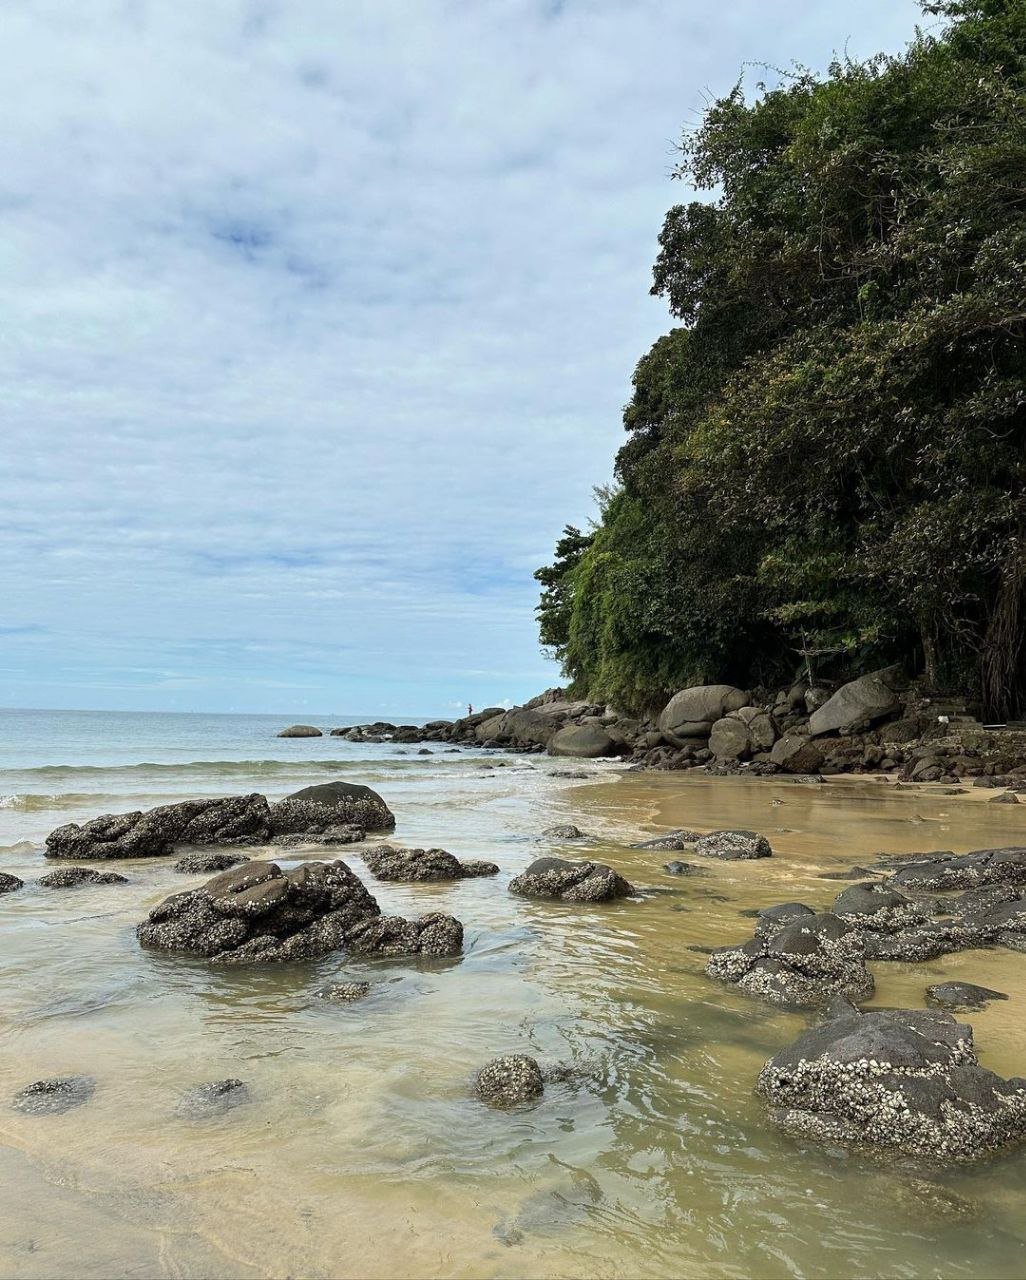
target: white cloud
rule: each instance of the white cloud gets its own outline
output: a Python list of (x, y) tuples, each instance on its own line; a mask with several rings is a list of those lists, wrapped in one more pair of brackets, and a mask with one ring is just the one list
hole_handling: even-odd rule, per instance
[[(7, 111), (0, 149), (1, 374), (6, 393), (0, 625), (45, 629), (4, 635), (0, 701), (19, 704), (289, 709), (293, 695), (329, 710), (423, 712), (526, 696), (557, 678), (536, 651), (531, 569), (546, 558), (563, 523), (587, 518), (592, 485), (608, 477), (633, 364), (669, 321), (646, 290), (664, 208), (687, 194), (668, 180), (674, 140), (710, 91), (725, 91), (745, 60), (825, 62), (856, 24), (829, 2), (744, 1), (717, 9), (662, 0), (490, 0), (305, 0), (305, 4), (8, 0), (1, 57)], [(867, 0), (859, 9), (854, 53), (900, 45), (919, 12), (911, 0)]]

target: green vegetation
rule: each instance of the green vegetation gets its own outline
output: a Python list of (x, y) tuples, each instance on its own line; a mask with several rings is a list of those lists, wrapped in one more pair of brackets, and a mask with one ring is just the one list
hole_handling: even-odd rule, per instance
[(542, 570), (541, 633), (580, 693), (635, 709), (650, 707), (684, 684), (724, 680), (746, 685), (788, 680), (798, 671), (802, 647), (825, 652), (819, 670), (841, 676), (900, 659), (931, 686), (977, 692), (990, 715), (1020, 714), (1026, 706), (1026, 341), (1026, 1), (967, 0), (923, 6), (932, 21), (901, 56), (835, 63), (823, 79), (801, 70), (748, 104), (739, 86), (709, 108), (700, 127), (684, 138), (677, 175), (711, 197), (670, 209), (662, 230), (653, 288), (680, 322), (639, 363), (624, 420), (629, 438), (616, 457), (616, 490), (605, 493), (593, 533), (567, 528), (553, 565)]

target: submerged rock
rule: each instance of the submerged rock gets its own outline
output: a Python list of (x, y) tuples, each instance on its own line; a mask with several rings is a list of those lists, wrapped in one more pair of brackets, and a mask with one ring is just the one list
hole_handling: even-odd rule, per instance
[(60, 1114), (85, 1103), (95, 1092), (95, 1079), (82, 1076), (71, 1076), (39, 1080), (25, 1087), (16, 1094), (13, 1103), (14, 1109), (27, 1114)]
[(674, 860), (662, 865), (667, 874), (678, 876), (687, 876), (703, 874), (703, 869), (693, 864), (678, 860)]
[(570, 902), (599, 902), (627, 896), (634, 892), (632, 886), (610, 867), (604, 864), (588, 861), (575, 862), (555, 857), (547, 857), (534, 860), (525, 871), (511, 881), (508, 891), (521, 896), (555, 899)]
[(381, 917), (379, 906), (356, 875), (342, 861), (306, 863), (285, 873), (274, 862), (250, 862), (225, 872), (196, 889), (172, 895), (152, 910), (136, 932), (142, 945), (189, 953), (227, 964), (306, 959), (344, 948), (367, 954), (455, 954), (462, 945), (462, 925), (450, 916), (434, 915), (415, 922)]
[(573, 824), (558, 824), (544, 830), (541, 835), (546, 838), (561, 840), (572, 840), (591, 839), (588, 835)]
[(1009, 998), (1007, 994), (969, 983), (953, 981), (928, 986), (926, 990), (926, 998), (928, 1003), (953, 1012), (968, 1010), (977, 1010), (983, 1008), (992, 1000), (1005, 1000)]
[(751, 860), (772, 857), (772, 849), (767, 838), (751, 830), (732, 829), (712, 832), (699, 838), (695, 843), (694, 852), (699, 855), (717, 858), (723, 860)]
[(946, 1013), (930, 1010), (884, 1010), (860, 1014), (852, 1010), (809, 1030), (767, 1062), (758, 1076), (757, 1091), (774, 1107), (774, 1119), (788, 1134), (834, 1144), (872, 1148), (949, 1163), (973, 1161), (1026, 1139), (1026, 1079), (1004, 1079), (979, 1066), (973, 1047), (972, 1029)]
[(16, 891), (24, 886), (24, 882), (15, 875), (7, 873), (0, 873), (0, 895)]
[(499, 869), (496, 864), (484, 861), (461, 861), (443, 849), (396, 848), (388, 845), (383, 845), (365, 851), (362, 855), (369, 869), (378, 879), (389, 882), (443, 881), (497, 874)]
[(270, 806), (269, 823), (275, 835), (297, 833), (314, 834), (338, 827), (353, 826), (369, 831), (382, 831), (395, 829), (395, 817), (379, 794), (365, 785), (334, 781), (305, 788)]
[(866, 948), (861, 931), (831, 913), (817, 913), (797, 902), (761, 911), (755, 936), (745, 943), (713, 950), (706, 967), (707, 975), (736, 986), (747, 994), (784, 1007), (815, 1007), (838, 995), (857, 1000), (870, 996), (875, 986), (865, 963)]
[(631, 845), (632, 848), (672, 851), (681, 851), (695, 844), (701, 838), (701, 833), (685, 829), (678, 829), (657, 837)]
[(278, 733), (276, 737), (283, 738), (304, 738), (319, 737), (323, 736), (322, 730), (314, 726), (299, 724), (287, 727)]
[(475, 1091), (479, 1099), (494, 1107), (503, 1108), (520, 1106), (535, 1100), (544, 1093), (544, 1076), (540, 1065), (534, 1058), (524, 1055), (507, 1055), (492, 1060), (481, 1069), (476, 1078)]
[(186, 1091), (182, 1096), (176, 1109), (176, 1113), (181, 1116), (194, 1119), (201, 1119), (221, 1114), (253, 1100), (248, 1086), (241, 1079), (228, 1078), (199, 1085)]
[(114, 872), (100, 872), (93, 868), (73, 866), (59, 868), (39, 878), (36, 884), (48, 888), (71, 888), (86, 884), (109, 885), (130, 883), (126, 877)]
[(143, 812), (99, 816), (83, 824), (70, 823), (55, 830), (46, 839), (46, 857), (58, 859), (121, 859), (166, 855), (177, 844), (211, 844), (236, 842), (243, 837), (265, 837), (270, 834), (268, 803), (262, 795), (252, 794), (209, 800), (192, 800), (162, 806)]
[(223, 853), (196, 853), (187, 855), (179, 859), (173, 866), (173, 871), (189, 874), (208, 874), (225, 870), (237, 865), (250, 861), (249, 857), (243, 854), (222, 852)]
[(364, 998), (370, 993), (371, 987), (370, 982), (360, 981), (350, 981), (330, 984), (321, 989), (316, 993), (319, 998), (332, 1003), (352, 1003)]

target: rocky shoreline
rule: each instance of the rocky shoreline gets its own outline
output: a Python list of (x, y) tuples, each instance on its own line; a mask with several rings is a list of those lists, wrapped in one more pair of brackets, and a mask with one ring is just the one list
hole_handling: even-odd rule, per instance
[[(329, 734), (354, 743), (447, 744), (583, 759), (619, 759), (632, 768), (664, 770), (699, 769), (717, 775), (770, 776), (784, 774), (815, 780), (843, 774), (886, 774), (901, 782), (960, 784), (967, 781), (1005, 791), (1007, 804), (1026, 791), (1026, 728), (983, 725), (964, 701), (923, 697), (897, 667), (887, 667), (834, 688), (800, 682), (785, 690), (743, 690), (727, 685), (696, 686), (678, 691), (659, 713), (645, 719), (622, 714), (615, 709), (572, 698), (563, 689), (552, 689), (511, 710), (494, 706), (455, 720), (438, 720), (419, 725), (379, 722), (331, 730)], [(314, 726), (293, 726), (278, 736), (294, 737), (322, 736)]]

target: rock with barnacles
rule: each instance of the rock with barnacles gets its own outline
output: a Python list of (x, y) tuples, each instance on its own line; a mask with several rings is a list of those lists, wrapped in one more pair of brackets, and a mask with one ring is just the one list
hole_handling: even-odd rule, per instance
[(12, 874), (6, 873), (0, 873), (0, 895), (15, 891), (23, 887), (24, 883), (21, 879)]
[(376, 879), (388, 882), (444, 881), (498, 874), (499, 867), (494, 863), (474, 860), (462, 861), (444, 849), (398, 848), (386, 844), (363, 851), (364, 861)]
[(46, 888), (73, 888), (88, 884), (103, 885), (124, 884), (128, 883), (128, 878), (115, 872), (102, 872), (90, 867), (70, 866), (59, 868), (39, 878), (37, 884)]
[(510, 882), (509, 891), (516, 895), (539, 898), (555, 899), (568, 902), (600, 902), (628, 896), (633, 893), (633, 887), (608, 865), (589, 861), (572, 861), (555, 857), (546, 857), (534, 860), (524, 872)]
[(479, 1071), (475, 1084), (475, 1091), (479, 1099), (496, 1108), (508, 1108), (526, 1105), (540, 1097), (544, 1090), (544, 1076), (540, 1065), (534, 1058), (524, 1055), (506, 1055), (492, 1060)]
[(852, 1009), (811, 1029), (768, 1061), (758, 1076), (757, 1091), (772, 1105), (775, 1123), (792, 1136), (838, 1145), (872, 1149), (891, 1155), (902, 1154), (943, 1164), (972, 1162), (1026, 1140), (1026, 1079), (1005, 1079), (978, 1065), (971, 1028), (948, 1013), (932, 1010), (881, 1010), (861, 1014)]
[(694, 852), (699, 855), (717, 858), (723, 860), (751, 860), (772, 857), (772, 849), (766, 837), (749, 830), (732, 829), (716, 831), (698, 838), (694, 846)]

